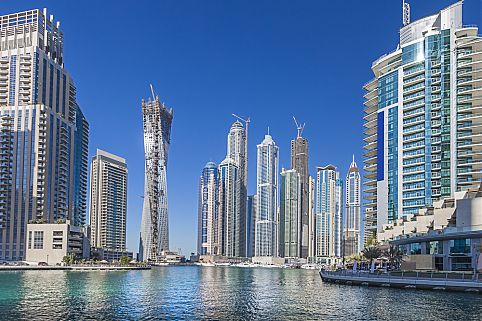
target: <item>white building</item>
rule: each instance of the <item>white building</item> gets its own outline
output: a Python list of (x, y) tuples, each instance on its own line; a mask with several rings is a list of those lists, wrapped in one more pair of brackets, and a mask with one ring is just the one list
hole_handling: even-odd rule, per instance
[(168, 109), (165, 104), (160, 102), (159, 97), (155, 97), (155, 99), (146, 101), (142, 101), (144, 136), (145, 160), (145, 174), (144, 201), (141, 225), (139, 249), (139, 260), (143, 261), (152, 260), (156, 261), (161, 253), (169, 249), (168, 203), (167, 182), (167, 166), (170, 141), (171, 127), (173, 116), (173, 112), (172, 108)]
[(480, 121), (482, 114), (482, 71), (482, 42), (476, 26), (464, 27), (462, 21), (462, 0), (435, 14), (404, 25), (400, 30), (400, 36), (396, 49), (373, 62), (372, 67), (374, 78), (366, 84), (364, 125), (365, 141), (364, 166), (366, 179), (364, 186), (366, 213), (366, 237), (373, 237), (382, 230), (384, 225), (411, 215), (441, 199), (453, 197), (455, 192), (476, 186), (482, 177), (482, 127)]
[(343, 222), (342, 209), (342, 184), (339, 173), (334, 165), (329, 165), (325, 167), (317, 167), (316, 200), (315, 206), (316, 208), (316, 257), (331, 258), (336, 258), (341, 257), (342, 231)]
[(90, 177), (90, 213), (91, 243), (92, 247), (98, 248), (102, 248), (115, 251), (126, 251), (126, 225), (127, 203), (127, 178), (128, 174), (127, 165), (125, 159), (99, 149), (97, 149), (97, 154), (92, 158)]
[(278, 147), (269, 134), (267, 134), (261, 144), (257, 145), (257, 200), (255, 230), (255, 257), (263, 256), (278, 257), (278, 221), (277, 217), (278, 203), (278, 165), (279, 152)]
[(239, 177), (240, 173), (239, 169), (234, 160), (230, 158), (227, 158), (220, 163), (219, 168), (220, 181), (219, 182), (219, 209), (220, 217), (219, 240), (221, 247), (221, 255), (231, 257), (244, 256), (246, 249), (241, 249), (239, 237), (241, 233), (240, 229), (241, 225), (238, 220), (240, 213), (239, 205), (240, 181)]
[(85, 223), (86, 208), (88, 124), (77, 103), (75, 85), (69, 73), (64, 67), (64, 58), (63, 53), (64, 41), (59, 22), (55, 22), (52, 15), (47, 15), (47, 9), (26, 11), (0, 16), (0, 174), (0, 260), (23, 260), (25, 256), (27, 223), (32, 220), (43, 220), (51, 223), (58, 219), (71, 220), (73, 224), (80, 225)]
[(309, 226), (309, 233), (308, 240), (309, 240), (308, 247), (309, 245), (308, 252), (308, 257), (313, 261), (316, 257), (316, 225), (315, 202), (315, 179), (311, 176), (309, 176), (308, 198), (309, 198), (308, 204)]
[(35, 263), (44, 262), (50, 265), (60, 264), (65, 256), (73, 256), (78, 259), (85, 259), (89, 258), (90, 252), (90, 246), (87, 228), (82, 228), (70, 225), (69, 220), (65, 223), (37, 224), (27, 224), (27, 244), (25, 261)]
[(344, 231), (344, 243), (345, 256), (349, 256), (360, 252), (362, 244), (360, 236), (360, 227), (361, 219), (360, 215), (361, 189), (361, 180), (358, 168), (353, 157), (353, 160), (348, 171), (346, 179), (346, 189), (345, 210), (346, 208), (345, 217), (346, 219)]

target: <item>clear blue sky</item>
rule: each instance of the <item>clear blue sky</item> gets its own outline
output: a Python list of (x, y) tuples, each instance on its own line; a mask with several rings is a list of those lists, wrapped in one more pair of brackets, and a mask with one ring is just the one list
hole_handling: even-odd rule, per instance
[[(341, 1), (288, 1), (284, 0), (238, 1), (207, 0), (171, 1), (57, 1), (2, 0), (1, 14), (46, 7), (61, 24), (65, 39), (65, 64), (75, 80), (79, 102), (90, 124), (90, 156), (99, 148), (126, 158), (129, 170), (127, 236), (129, 250), (137, 252), (144, 179), (144, 163), (141, 106), (141, 99), (150, 95), (149, 82), (153, 84), (161, 99), (174, 108), (174, 116), (168, 170), (168, 182), (171, 250), (181, 248), (184, 255), (196, 249), (198, 180), (206, 161), (220, 162), (226, 154), (226, 136), (233, 119), (231, 113), (251, 116), (249, 155), (249, 193), (255, 193), (256, 145), (261, 142), (268, 126), (274, 139), (280, 147), (280, 167), (288, 167), (290, 139), (297, 135), (292, 116), (307, 124), (304, 133), (310, 144), (310, 172), (314, 176), (316, 167), (331, 163), (337, 166), (344, 177), (354, 154), (360, 168), (362, 151), (363, 84), (372, 78), (371, 63), (381, 55), (396, 48), (401, 21), (401, 0)], [(431, 14), (456, 1), (448, 0), (411, 0), (412, 20)], [(481, 9), (479, 0), (466, 0), (464, 6), (464, 24), (480, 24)]]

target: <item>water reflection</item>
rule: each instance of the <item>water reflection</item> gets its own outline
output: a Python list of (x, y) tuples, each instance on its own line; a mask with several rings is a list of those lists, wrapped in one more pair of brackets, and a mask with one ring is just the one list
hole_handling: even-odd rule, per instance
[(480, 320), (481, 299), (479, 295), (472, 294), (360, 287), (322, 283), (316, 271), (251, 268), (217, 267), (160, 267), (147, 271), (89, 272), (41, 271), (15, 272), (0, 272), (0, 319), (13, 320), (38, 319), (46, 320), (59, 319), (132, 319), (167, 319), (190, 320), (196, 319), (235, 320), (386, 320)]

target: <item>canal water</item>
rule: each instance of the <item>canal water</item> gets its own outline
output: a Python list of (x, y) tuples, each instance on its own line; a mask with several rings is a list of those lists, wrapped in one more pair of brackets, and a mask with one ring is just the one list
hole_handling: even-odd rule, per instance
[(107, 271), (103, 272), (45, 271), (0, 272), (0, 320), (73, 320), (77, 319), (114, 320), (308, 320), (482, 320), (482, 296), (477, 294), (423, 291), (327, 284), (322, 282), (316, 270), (301, 270), (257, 268), (180, 266), (176, 267), (160, 267), (142, 271)]

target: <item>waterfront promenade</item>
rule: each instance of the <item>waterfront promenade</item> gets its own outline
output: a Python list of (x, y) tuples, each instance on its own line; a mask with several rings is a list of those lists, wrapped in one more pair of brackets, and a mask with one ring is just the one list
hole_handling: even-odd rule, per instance
[(454, 273), (432, 272), (405, 272), (369, 273), (365, 271), (356, 272), (344, 270), (342, 271), (320, 271), (321, 279), (325, 282), (331, 282), (355, 285), (376, 286), (402, 288), (416, 289), (435, 290), (461, 291), (470, 292), (482, 293), (482, 275), (478, 274), (474, 276), (472, 273)]
[(5, 271), (42, 271), (46, 270), (73, 271), (94, 271), (98, 270), (105, 271), (135, 270), (147, 270), (151, 269), (151, 266), (131, 266), (109, 265), (83, 265), (61, 266), (43, 266), (31, 265), (27, 266), (23, 265), (19, 266), (15, 266), (0, 266), (0, 272)]

